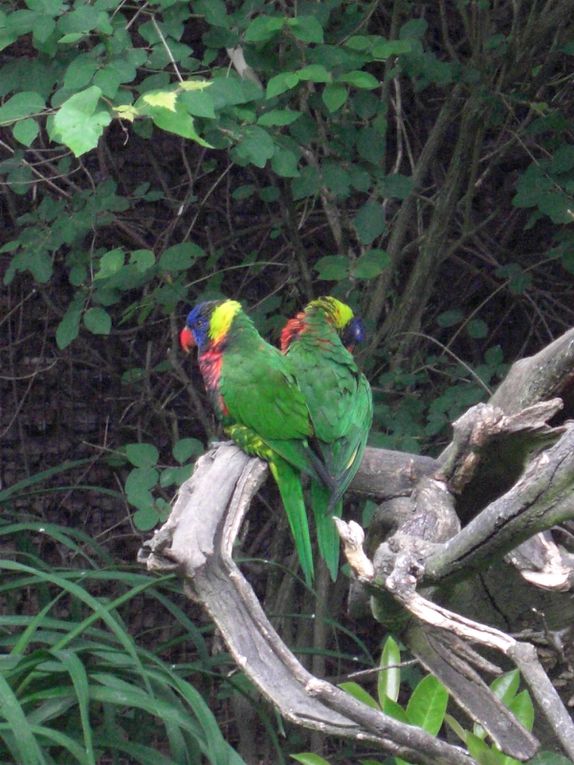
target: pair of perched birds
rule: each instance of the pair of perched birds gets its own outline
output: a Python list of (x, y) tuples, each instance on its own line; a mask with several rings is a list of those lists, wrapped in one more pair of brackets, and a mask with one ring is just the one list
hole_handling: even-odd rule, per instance
[(372, 419), (372, 398), (369, 383), (357, 367), (351, 351), (363, 337), (363, 325), (349, 306), (332, 297), (322, 297), (312, 301), (284, 326), (281, 336), (281, 350), (265, 342), (237, 300), (204, 301), (193, 308), (180, 335), (181, 346), (187, 352), (197, 345), (199, 366), (212, 406), (226, 433), (247, 453), (266, 460), (277, 484), (288, 519), (307, 584), (313, 581), (313, 555), (301, 479), (302, 474), (308, 475), (319, 550), (334, 580), (337, 576), (339, 559), (339, 542), (332, 515), (341, 516), (342, 497), (360, 465)]

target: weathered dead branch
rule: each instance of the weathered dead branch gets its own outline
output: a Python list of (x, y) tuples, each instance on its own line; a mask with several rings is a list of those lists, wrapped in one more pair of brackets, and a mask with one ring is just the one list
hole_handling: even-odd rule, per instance
[(141, 551), (140, 558), (153, 571), (177, 570), (184, 580), (189, 595), (203, 603), (223, 635), (234, 658), (263, 694), (290, 721), (308, 728), (377, 745), (386, 753), (421, 763), (467, 765), (473, 761), (458, 748), (438, 740), (420, 729), (400, 723), (366, 706), (334, 686), (308, 673), (282, 642), (269, 622), (252, 590), (231, 557), (232, 545), (243, 517), (266, 472), (265, 463), (250, 459), (234, 446), (222, 445), (200, 459), (194, 476), (182, 487), (170, 518)]

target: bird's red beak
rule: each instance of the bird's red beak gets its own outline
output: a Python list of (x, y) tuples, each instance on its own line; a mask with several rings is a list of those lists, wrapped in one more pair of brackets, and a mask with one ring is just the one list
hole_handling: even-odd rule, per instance
[(180, 345), (184, 352), (189, 353), (194, 346), (196, 345), (194, 336), (191, 330), (186, 326), (181, 330), (179, 337)]

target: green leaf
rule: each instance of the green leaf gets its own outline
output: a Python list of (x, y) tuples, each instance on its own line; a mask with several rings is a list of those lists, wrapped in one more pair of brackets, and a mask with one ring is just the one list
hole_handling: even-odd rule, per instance
[(91, 333), (97, 335), (109, 335), (112, 324), (111, 318), (108, 312), (104, 308), (94, 307), (87, 310), (83, 318), (84, 324)]
[(524, 690), (515, 696), (509, 704), (509, 708), (520, 722), (527, 730), (532, 731), (534, 722), (534, 706), (530, 695), (527, 690)]
[(0, 125), (7, 124), (42, 112), (45, 106), (44, 98), (38, 93), (34, 91), (29, 91), (16, 94), (7, 100), (0, 108)]
[(492, 749), (478, 737), (469, 732), (467, 733), (465, 742), (469, 752), (479, 765), (504, 765), (505, 756), (499, 751)]
[(19, 762), (23, 765), (43, 765), (45, 759), (33, 732), (32, 728), (19, 700), (4, 677), (0, 673), (0, 694), (2, 698), (2, 714), (12, 731), (17, 734), (13, 738), (16, 749), (19, 754)]
[(318, 280), (339, 281), (348, 277), (349, 271), (349, 261), (347, 257), (342, 255), (337, 255), (333, 256), (325, 256), (319, 259), (314, 265), (314, 269), (318, 274)]
[(297, 74), (300, 80), (309, 81), (320, 83), (330, 83), (332, 80), (332, 74), (321, 64), (311, 64), (298, 70)]
[(375, 43), (371, 49), (371, 53), (374, 58), (385, 60), (391, 56), (398, 55), (411, 52), (413, 46), (410, 40), (404, 39), (406, 40), (400, 40), (382, 41)]
[[(194, 141), (200, 145), (209, 148), (214, 148), (197, 133), (193, 117), (188, 113), (184, 104), (178, 100), (173, 103), (173, 109), (168, 106), (164, 106), (163, 103), (169, 103), (171, 106), (171, 101), (167, 98), (169, 94), (163, 93), (164, 98), (160, 101), (148, 101), (144, 111), (151, 118), (155, 125), (161, 129)], [(139, 103), (139, 99), (135, 106), (137, 107)]]
[(121, 248), (115, 248), (107, 252), (101, 257), (98, 270), (94, 278), (96, 280), (109, 278), (118, 272), (124, 267), (125, 255)]
[(406, 710), (409, 723), (422, 728), (436, 737), (444, 721), (449, 695), (445, 687), (431, 674), (420, 681), (410, 696)]
[(271, 126), (283, 126), (288, 125), (298, 119), (302, 112), (288, 109), (275, 109), (264, 113), (258, 118), (257, 123), (258, 125), (266, 127)]
[(322, 99), (326, 107), (330, 113), (333, 113), (342, 107), (346, 101), (348, 96), (347, 88), (343, 85), (338, 83), (334, 83), (326, 86), (323, 90), (322, 95)]
[(436, 320), (439, 327), (447, 328), (455, 325), (461, 322), (464, 317), (464, 313), (459, 309), (452, 309), (439, 314)]
[(318, 755), (313, 753), (301, 753), (297, 754), (289, 754), (290, 757), (303, 765), (330, 765), (329, 761)]
[(192, 242), (182, 242), (166, 249), (161, 255), (159, 259), (159, 266), (162, 271), (176, 272), (186, 270), (195, 263), (197, 259), (205, 256), (205, 253), (200, 246)]
[(126, 455), (131, 464), (139, 468), (150, 468), (157, 464), (159, 457), (158, 449), (152, 444), (146, 443), (130, 443), (125, 446)]
[(377, 689), (379, 701), (382, 707), (386, 697), (396, 702), (398, 698), (400, 689), (400, 668), (401, 656), (399, 646), (392, 636), (388, 636), (385, 641), (381, 655), (380, 664), (381, 670), (378, 674), (377, 679)]
[(396, 701), (386, 696), (384, 696), (382, 700), (381, 708), (384, 713), (393, 718), (401, 722), (408, 723), (407, 714), (400, 704)]
[(15, 139), (27, 147), (31, 146), (34, 141), (37, 137), (39, 133), (39, 125), (35, 119), (29, 118), (16, 122), (12, 128), (12, 132)]
[(412, 177), (396, 174), (385, 176), (380, 185), (381, 193), (386, 197), (401, 199), (406, 199), (411, 193), (414, 187), (414, 183)]
[(390, 261), (388, 254), (385, 250), (377, 249), (373, 249), (359, 257), (353, 264), (351, 270), (351, 276), (358, 279), (372, 279), (378, 276), (389, 265)]
[(192, 92), (184, 92), (179, 96), (179, 100), (191, 115), (208, 119), (215, 119), (216, 115), (213, 96), (210, 92), (200, 91), (194, 91)]
[(257, 126), (248, 126), (244, 131), (241, 139), (234, 148), (233, 155), (243, 161), (245, 164), (250, 163), (262, 169), (268, 160), (273, 156), (275, 149), (275, 144), (270, 134), (262, 128)]
[(267, 16), (261, 15), (252, 20), (246, 30), (244, 36), (245, 41), (250, 43), (267, 42), (277, 35), (282, 29), (285, 23), (284, 17), (280, 16)]
[(519, 687), (520, 681), (520, 674), (518, 669), (514, 669), (493, 680), (490, 687), (494, 694), (508, 707), (512, 700), (515, 697)]
[(344, 82), (356, 88), (371, 90), (377, 88), (381, 84), (377, 78), (367, 72), (359, 70), (355, 70), (341, 75), (337, 78), (337, 82)]
[(58, 348), (63, 349), (67, 347), (77, 336), (79, 332), (79, 326), (82, 313), (82, 301), (73, 301), (59, 323), (56, 332), (56, 341)]
[(134, 264), (139, 272), (143, 273), (151, 268), (155, 265), (155, 255), (151, 250), (145, 249), (138, 249), (140, 250), (135, 250), (130, 253), (130, 264)]
[(105, 126), (109, 124), (112, 118), (110, 112), (105, 108), (98, 106), (102, 90), (96, 86), (92, 86), (72, 96), (63, 103), (53, 119), (52, 138), (60, 141), (70, 148), (74, 155), (78, 157), (96, 147)]
[(271, 164), (273, 171), (282, 177), (294, 178), (300, 175), (299, 166), (298, 168), (299, 159), (295, 153), (287, 149), (276, 148), (271, 160)]
[(141, 508), (134, 513), (132, 518), (135, 526), (138, 530), (144, 532), (149, 531), (156, 526), (160, 519), (158, 514), (154, 507), (150, 506), (149, 507)]
[(64, 88), (67, 90), (76, 91), (86, 87), (91, 81), (98, 69), (98, 62), (95, 57), (89, 54), (82, 54), (73, 59), (69, 65), (64, 75)]
[(193, 456), (198, 456), (202, 454), (204, 450), (202, 442), (194, 438), (184, 438), (177, 441), (174, 445), (172, 451), (172, 455), (179, 463), (183, 463)]
[(483, 320), (479, 319), (474, 319), (469, 321), (467, 325), (466, 330), (469, 336), (476, 339), (482, 339), (488, 336), (488, 325)]
[(299, 16), (297, 17), (288, 19), (287, 23), (294, 36), (300, 40), (310, 43), (323, 43), (324, 39), (323, 29), (317, 17), (313, 16)]
[(379, 710), (380, 708), (376, 700), (363, 688), (358, 683), (349, 681), (339, 684), (339, 687), (347, 693), (368, 706), (375, 709)]
[(321, 184), (320, 174), (316, 168), (312, 166), (305, 166), (300, 172), (298, 177), (294, 179), (291, 185), (292, 194), (295, 201), (316, 194), (320, 190)]
[(274, 76), (268, 81), (266, 91), (266, 98), (270, 99), (283, 93), (295, 87), (299, 82), (299, 77), (297, 73), (293, 72), (283, 72)]
[(384, 232), (386, 227), (384, 209), (381, 204), (373, 200), (369, 200), (359, 209), (354, 219), (354, 225), (360, 242), (367, 245), (371, 244), (374, 240)]

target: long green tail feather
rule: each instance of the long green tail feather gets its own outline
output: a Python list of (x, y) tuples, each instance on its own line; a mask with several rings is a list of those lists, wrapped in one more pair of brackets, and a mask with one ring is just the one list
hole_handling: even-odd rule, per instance
[(332, 580), (335, 581), (338, 575), (340, 554), (340, 541), (332, 516), (342, 517), (342, 501), (338, 500), (333, 507), (332, 500), (332, 491), (319, 482), (311, 481), (311, 497), (319, 550), (320, 554), (327, 566)]
[(279, 457), (269, 461), (270, 470), (276, 481), (283, 503), (294, 540), (295, 546), (307, 585), (312, 586), (314, 575), (313, 558), (308, 519), (306, 512), (301, 481), (299, 473), (286, 462)]

